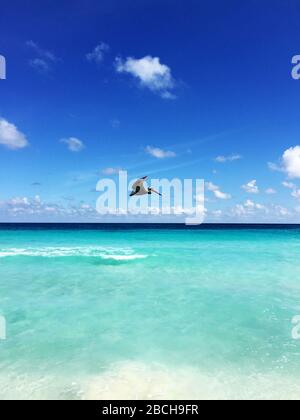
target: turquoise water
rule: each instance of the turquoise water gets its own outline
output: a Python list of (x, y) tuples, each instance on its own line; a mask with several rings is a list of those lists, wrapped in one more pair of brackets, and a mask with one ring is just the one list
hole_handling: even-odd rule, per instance
[(0, 398), (48, 398), (71, 399), (112, 398), (300, 398), (300, 341), (291, 339), (292, 318), (300, 313), (300, 229), (238, 229), (190, 230), (162, 229), (60, 230), (13, 230), (2, 228), (0, 232), (0, 315), (5, 317), (7, 324), (7, 339), (0, 342)]

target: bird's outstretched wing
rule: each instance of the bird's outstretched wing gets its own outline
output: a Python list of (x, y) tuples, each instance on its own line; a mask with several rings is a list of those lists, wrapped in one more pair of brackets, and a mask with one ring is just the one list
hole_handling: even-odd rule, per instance
[(155, 193), (160, 196), (162, 196), (162, 194), (154, 189), (155, 188), (151, 188), (151, 191)]
[(148, 177), (146, 176), (144, 177), (139, 179), (134, 183), (132, 187), (133, 193), (132, 195), (143, 195), (148, 193), (144, 186), (144, 183)]
[(147, 176), (142, 178), (141, 178), (136, 181), (133, 185), (132, 188), (134, 192), (138, 186), (141, 187), (145, 186), (144, 185), (144, 183), (148, 177)]

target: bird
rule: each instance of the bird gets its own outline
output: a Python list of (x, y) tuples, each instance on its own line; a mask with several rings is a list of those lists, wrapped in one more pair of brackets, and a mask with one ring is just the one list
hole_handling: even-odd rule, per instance
[(159, 195), (160, 196), (162, 196), (162, 194), (152, 188), (145, 188), (144, 184), (148, 176), (146, 176), (139, 179), (134, 183), (132, 187), (132, 191), (130, 195), (130, 197), (137, 195), (139, 196), (144, 195), (155, 193)]

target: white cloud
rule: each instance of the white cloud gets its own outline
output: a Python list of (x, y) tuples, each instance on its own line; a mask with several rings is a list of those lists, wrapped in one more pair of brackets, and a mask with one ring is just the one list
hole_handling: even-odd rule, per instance
[(238, 155), (223, 156), (219, 156), (215, 158), (215, 161), (219, 163), (223, 163), (236, 161), (242, 159), (242, 156), (237, 154)]
[(266, 210), (266, 207), (263, 205), (259, 203), (256, 203), (250, 200), (246, 200), (245, 204), (244, 202), (244, 207), (248, 208), (249, 209)]
[(297, 188), (295, 184), (291, 182), (283, 181), (282, 184), (285, 188), (292, 189), (293, 189)]
[(206, 187), (208, 190), (213, 192), (214, 191), (219, 190), (219, 187), (211, 182), (206, 182)]
[(214, 212), (213, 210), (211, 214), (213, 215), (213, 216), (218, 218), (222, 216), (223, 213), (222, 210), (214, 210)]
[(263, 205), (258, 203), (257, 202), (256, 207), (258, 210), (263, 210), (267, 211), (267, 208)]
[(283, 172), (283, 169), (277, 164), (272, 162), (268, 162), (268, 166), (270, 170), (279, 172)]
[(13, 206), (27, 206), (29, 205), (29, 201), (27, 197), (16, 197), (14, 198), (13, 198), (7, 203), (10, 204)]
[(300, 147), (298, 144), (297, 146), (289, 148), (284, 152), (282, 157), (281, 160), (280, 165), (270, 162), (269, 161), (268, 165), (271, 170), (277, 171), (284, 172), (288, 175), (288, 177), (292, 179), (295, 178), (300, 178)]
[(34, 68), (36, 70), (41, 73), (46, 73), (50, 71), (50, 65), (43, 59), (40, 58), (30, 59), (29, 62), (30, 66)]
[(84, 204), (81, 204), (80, 208), (82, 209), (89, 210), (93, 208), (88, 204), (82, 203)]
[(2, 145), (10, 149), (14, 150), (21, 149), (25, 147), (29, 144), (25, 135), (17, 129), (17, 127), (13, 124), (4, 119), (0, 119), (0, 145)]
[(111, 168), (106, 168), (102, 170), (102, 172), (103, 174), (108, 176), (113, 175), (119, 174), (120, 170), (121, 171), (123, 170), (120, 168), (115, 168), (109, 167)]
[(292, 191), (291, 195), (293, 198), (300, 199), (300, 189), (298, 189), (297, 185), (296, 185), (292, 182), (287, 181), (283, 181), (282, 184), (285, 188), (291, 189)]
[(41, 200), (40, 196), (36, 196), (32, 198), (28, 197), (15, 197), (5, 201), (0, 201), (0, 216), (2, 219), (23, 220), (29, 220), (33, 221), (47, 219), (53, 220), (55, 218), (67, 220), (71, 220), (75, 218), (90, 218), (96, 219), (99, 217), (95, 208), (86, 203), (82, 202), (77, 205), (72, 205), (64, 206), (59, 202), (57, 203), (45, 202)]
[(300, 199), (300, 189), (295, 189), (291, 194), (293, 198)]
[(244, 204), (245, 207), (250, 208), (254, 208), (255, 206), (254, 202), (250, 200), (247, 200)]
[[(15, 197), (5, 201), (0, 201), (0, 220), (11, 221), (26, 221), (30, 222), (43, 221), (93, 221), (98, 222), (104, 219), (98, 214), (93, 204), (82, 201), (76, 203), (76, 199), (67, 198), (63, 201), (53, 202), (49, 202), (43, 201), (38, 195), (32, 198), (30, 197)], [(229, 222), (271, 222), (289, 222), (296, 223), (300, 221), (300, 206), (293, 208), (292, 210), (280, 205), (269, 204), (268, 206), (248, 200), (231, 208), (221, 210), (221, 209), (209, 211), (202, 204), (197, 208), (206, 216), (210, 217), (214, 220)], [(160, 215), (166, 211), (170, 211), (174, 214), (188, 214), (192, 215), (195, 209), (184, 209), (179, 206), (174, 207), (150, 208), (151, 212), (155, 210), (155, 215)], [(126, 215), (126, 210), (120, 209), (109, 214), (119, 216)]]
[(216, 198), (220, 199), (225, 200), (231, 199), (231, 195), (220, 191), (221, 190), (215, 190), (214, 193), (216, 197)]
[(31, 40), (25, 43), (26, 46), (36, 52), (37, 55), (44, 58), (45, 59), (53, 62), (57, 61), (57, 57), (51, 52), (47, 50), (42, 48), (36, 43)]
[(276, 205), (274, 208), (276, 212), (279, 216), (281, 216), (285, 217), (290, 215), (290, 211), (286, 208), (280, 205)]
[(242, 216), (246, 214), (247, 212), (246, 208), (241, 204), (237, 204), (232, 210), (232, 214), (235, 216)]
[(278, 192), (276, 190), (272, 188), (269, 188), (265, 190), (266, 194), (271, 195), (275, 194)]
[(242, 189), (243, 189), (248, 193), (255, 194), (259, 193), (259, 188), (258, 190), (257, 182), (256, 180), (252, 180), (247, 183), (248, 184), (242, 185)]
[(147, 153), (156, 158), (159, 159), (171, 158), (176, 157), (176, 153), (171, 151), (166, 151), (162, 149), (150, 146), (147, 146), (146, 149), (146, 153)]
[(118, 58), (116, 60), (116, 68), (117, 72), (130, 74), (139, 80), (141, 86), (149, 88), (152, 91), (159, 94), (163, 99), (173, 99), (176, 97), (172, 92), (175, 86), (175, 82), (172, 76), (170, 68), (166, 65), (160, 63), (160, 58), (150, 56), (146, 56), (140, 59), (129, 57), (125, 60)]
[[(272, 203), (266, 204), (259, 203), (249, 199), (245, 201), (237, 204), (231, 208), (223, 209), (221, 216), (221, 221), (224, 222), (259, 223), (299, 223), (300, 219), (300, 206), (298, 205), (294, 208), (288, 208), (282, 205)], [(215, 220), (218, 213), (212, 210), (213, 211), (208, 211), (208, 218), (211, 218), (211, 221)]]
[(232, 210), (232, 214), (238, 216), (249, 216), (254, 214), (258, 212), (268, 213), (269, 211), (267, 207), (259, 203), (256, 203), (251, 200), (247, 200), (242, 204), (237, 204)]
[(294, 148), (292, 147), (284, 152), (282, 159), (282, 164), (283, 170), (287, 173), (290, 178), (300, 178), (300, 146), (295, 146)]
[(94, 61), (97, 63), (98, 63), (102, 62), (104, 58), (104, 54), (109, 50), (109, 47), (106, 43), (102, 42), (94, 48), (92, 52), (87, 54), (86, 57), (89, 62)]
[(30, 49), (30, 50), (37, 56), (29, 60), (29, 62), (30, 66), (34, 68), (36, 70), (41, 73), (48, 73), (51, 69), (53, 64), (58, 61), (57, 57), (51, 52), (45, 49), (41, 48), (38, 44), (31, 40), (25, 43), (26, 47)]
[(162, 91), (161, 96), (164, 100), (165, 99), (175, 100), (176, 99), (176, 95), (171, 92), (167, 91), (163, 92)]
[(67, 144), (69, 150), (73, 152), (79, 152), (85, 148), (84, 144), (80, 139), (73, 137), (69, 137), (71, 138), (63, 139), (60, 141), (66, 144)]
[(211, 182), (207, 182), (206, 184), (206, 188), (214, 194), (216, 198), (224, 200), (228, 200), (231, 199), (231, 195), (226, 193), (222, 192), (219, 187)]

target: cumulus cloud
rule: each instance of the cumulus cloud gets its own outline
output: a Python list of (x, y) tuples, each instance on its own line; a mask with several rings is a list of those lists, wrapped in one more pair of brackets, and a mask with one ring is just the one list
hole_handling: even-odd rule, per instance
[[(0, 219), (7, 221), (26, 221), (30, 222), (37, 221), (95, 221), (99, 222), (103, 216), (97, 213), (95, 207), (87, 202), (82, 202), (76, 203), (76, 199), (72, 197), (63, 197), (64, 201), (52, 202), (43, 201), (38, 194), (34, 197), (14, 197), (5, 201), (0, 201)], [(251, 222), (295, 222), (299, 221), (300, 206), (297, 206), (293, 209), (289, 209), (283, 206), (274, 204), (264, 205), (247, 199), (245, 202), (235, 205), (233, 208), (213, 210), (210, 211), (202, 205), (198, 207), (204, 215), (212, 218), (212, 220), (236, 222), (236, 221)], [(167, 211), (175, 215), (183, 214), (192, 215), (195, 209), (189, 209), (176, 206), (177, 207), (150, 208), (152, 214), (159, 215), (163, 214)], [(110, 215), (115, 216), (126, 216), (125, 209), (111, 210)]]
[(40, 196), (36, 195), (35, 197), (14, 197), (5, 201), (0, 201), (0, 215), (2, 219), (17, 220), (34, 220), (32, 221), (40, 220), (53, 220), (57, 219), (70, 220), (86, 218), (97, 219), (98, 217), (96, 209), (87, 203), (82, 202), (76, 205), (70, 204), (66, 206), (59, 202), (57, 203), (43, 201)]
[(237, 154), (236, 155), (224, 156), (217, 156), (215, 159), (216, 162), (219, 163), (223, 163), (236, 161), (242, 159), (242, 156)]
[(4, 119), (0, 119), (0, 145), (2, 145), (10, 149), (14, 150), (21, 149), (25, 147), (29, 144), (26, 137), (23, 133), (19, 131), (17, 127), (13, 124)]
[(92, 52), (91, 52), (86, 55), (86, 59), (91, 62), (93, 61), (99, 64), (100, 63), (103, 61), (105, 53), (108, 51), (109, 51), (109, 47), (106, 43), (102, 42), (94, 48)]
[(288, 209), (280, 205), (276, 205), (274, 208), (275, 211), (277, 215), (285, 217), (289, 216), (291, 213)]
[(206, 185), (207, 190), (211, 191), (215, 196), (216, 198), (224, 200), (228, 200), (231, 199), (231, 195), (223, 192), (220, 190), (219, 186), (216, 185), (211, 182), (207, 182)]
[(71, 138), (66, 138), (61, 140), (61, 142), (65, 143), (68, 147), (68, 149), (72, 152), (79, 152), (85, 148), (85, 146), (83, 142), (79, 139), (75, 137), (69, 137)]
[(176, 153), (171, 151), (166, 151), (160, 148), (153, 147), (151, 146), (147, 146), (146, 149), (146, 153), (158, 159), (160, 159), (171, 158), (176, 157)]
[(300, 178), (300, 146), (298, 145), (296, 146), (288, 149), (284, 152), (280, 161), (280, 164), (269, 162), (268, 165), (271, 170), (278, 171), (286, 173), (288, 177), (292, 179), (296, 178)]
[(232, 214), (238, 216), (247, 216), (252, 215), (257, 212), (261, 212), (268, 213), (268, 208), (260, 203), (256, 203), (251, 200), (246, 200), (245, 202), (241, 204), (237, 204), (232, 210)]
[(300, 199), (300, 189), (298, 189), (297, 185), (292, 182), (287, 181), (283, 181), (282, 184), (285, 188), (292, 190), (291, 195), (293, 198)]
[(259, 203), (254, 203), (254, 202), (250, 200), (246, 200), (246, 202), (244, 204), (245, 207), (247, 208), (261, 210), (266, 210), (266, 207), (263, 205)]
[(253, 181), (249, 181), (247, 184), (243, 185), (242, 184), (242, 189), (243, 189), (248, 193), (254, 194), (258, 194), (259, 192), (258, 186), (257, 185), (257, 181), (255, 180), (251, 180)]
[(125, 60), (118, 58), (116, 60), (116, 69), (118, 73), (126, 73), (130, 74), (138, 80), (141, 86), (145, 87), (158, 94), (165, 99), (174, 99), (175, 97), (173, 90), (175, 86), (175, 82), (172, 76), (170, 67), (161, 63), (159, 58), (148, 55), (140, 59), (136, 59), (132, 57), (129, 57)]
[[(258, 223), (299, 223), (300, 211), (300, 206), (296, 206), (295, 208), (291, 209), (279, 204), (271, 203), (260, 203), (250, 199), (248, 199), (243, 202), (236, 204), (232, 207), (224, 208), (220, 214), (222, 222)], [(215, 221), (218, 214), (216, 210), (208, 210), (208, 219)]]
[[(300, 211), (300, 207), (299, 205), (294, 208), (288, 208), (282, 205), (273, 203), (263, 204), (249, 199), (245, 201), (237, 204), (230, 208), (223, 209), (220, 213), (223, 222), (263, 223), (299, 223)], [(215, 221), (219, 211), (213, 210), (208, 210), (207, 214), (210, 221)]]
[(300, 178), (300, 146), (294, 146), (296, 147), (292, 147), (284, 152), (282, 159), (282, 164), (283, 170), (287, 173), (290, 178)]

